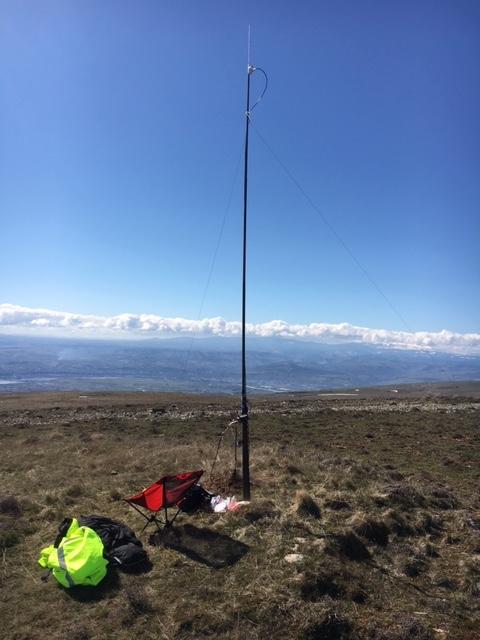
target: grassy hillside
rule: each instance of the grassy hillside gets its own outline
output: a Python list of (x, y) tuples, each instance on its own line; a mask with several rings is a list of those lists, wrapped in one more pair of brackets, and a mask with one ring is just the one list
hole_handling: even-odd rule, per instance
[[(479, 639), (480, 555), (480, 435), (478, 431), (480, 398), (478, 385), (454, 389), (404, 389), (394, 396), (376, 391), (353, 397), (298, 395), (257, 398), (252, 407), (252, 504), (239, 513), (181, 516), (174, 531), (152, 547), (145, 532), (142, 537), (153, 567), (138, 576), (112, 572), (100, 587), (65, 591), (52, 580), (42, 584), (36, 562), (41, 548), (53, 542), (58, 524), (65, 516), (98, 513), (123, 521), (139, 533), (144, 522), (120, 499), (146, 486), (165, 473), (201, 468), (209, 470), (219, 434), (237, 409), (236, 399), (147, 394), (80, 396), (76, 394), (2, 396), (0, 404), (0, 541), (2, 548), (0, 578), (3, 637), (16, 640), (130, 638), (185, 640), (195, 638), (261, 639), (266, 638), (388, 640), (446, 638)], [(233, 461), (230, 433), (226, 435), (212, 478), (207, 473), (204, 484), (209, 490), (240, 494), (229, 482)]]

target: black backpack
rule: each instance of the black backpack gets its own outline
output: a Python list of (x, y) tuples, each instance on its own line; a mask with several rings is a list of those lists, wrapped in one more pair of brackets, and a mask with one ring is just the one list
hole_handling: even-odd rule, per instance
[(200, 484), (196, 484), (188, 491), (178, 506), (182, 512), (189, 514), (194, 513), (209, 506), (210, 501), (214, 494), (207, 492)]

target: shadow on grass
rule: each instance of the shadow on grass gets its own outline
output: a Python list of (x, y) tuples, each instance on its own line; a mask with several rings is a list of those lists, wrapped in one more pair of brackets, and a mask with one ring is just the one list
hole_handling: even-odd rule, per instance
[(187, 524), (182, 526), (162, 530), (150, 536), (149, 543), (155, 546), (163, 546), (177, 551), (196, 561), (215, 569), (231, 566), (240, 560), (249, 551), (249, 546), (226, 535), (218, 533), (207, 528), (200, 528)]
[(67, 589), (60, 587), (68, 596), (77, 601), (82, 602), (96, 602), (109, 597), (118, 591), (121, 587), (121, 582), (117, 570), (112, 567), (108, 567), (106, 577), (96, 586), (77, 586)]
[(149, 572), (153, 566), (149, 559), (141, 564), (135, 565), (129, 568), (121, 568), (110, 565), (107, 569), (107, 573), (104, 579), (95, 587), (89, 586), (78, 586), (67, 589), (63, 589), (68, 596), (75, 600), (82, 602), (95, 602), (110, 597), (122, 588), (122, 586), (119, 573), (123, 573), (137, 575)]

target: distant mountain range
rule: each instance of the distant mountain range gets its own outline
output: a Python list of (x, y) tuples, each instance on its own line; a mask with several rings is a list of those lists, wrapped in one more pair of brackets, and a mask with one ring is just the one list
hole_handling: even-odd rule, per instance
[[(28, 337), (0, 335), (0, 392), (54, 391), (59, 390), (102, 391), (179, 391), (205, 393), (238, 393), (240, 386), (240, 340), (232, 338), (182, 338), (135, 341), (108, 341), (102, 340)], [(421, 382), (480, 380), (480, 356), (463, 356), (427, 351), (393, 349), (362, 344), (326, 344), (279, 338), (250, 338), (247, 342), (247, 364), (250, 392), (307, 391), (319, 389), (334, 389)]]

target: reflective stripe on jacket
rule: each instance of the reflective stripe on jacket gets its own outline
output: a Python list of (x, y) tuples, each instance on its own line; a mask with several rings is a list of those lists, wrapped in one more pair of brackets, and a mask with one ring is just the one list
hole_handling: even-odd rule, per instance
[(51, 570), (55, 578), (66, 588), (79, 585), (96, 586), (105, 576), (108, 562), (103, 556), (104, 545), (97, 533), (87, 526), (79, 526), (77, 519), (72, 519), (72, 522), (57, 549), (53, 544), (41, 550), (39, 564), (43, 567)]

